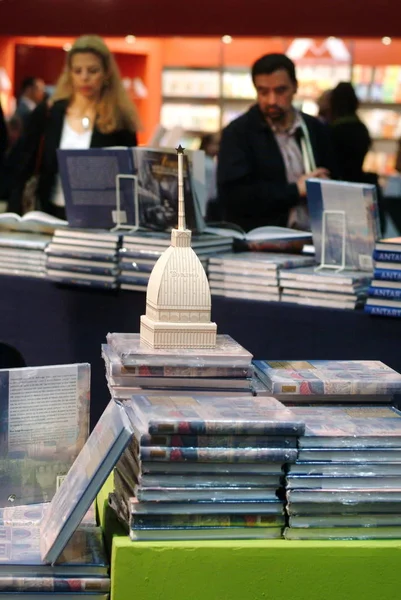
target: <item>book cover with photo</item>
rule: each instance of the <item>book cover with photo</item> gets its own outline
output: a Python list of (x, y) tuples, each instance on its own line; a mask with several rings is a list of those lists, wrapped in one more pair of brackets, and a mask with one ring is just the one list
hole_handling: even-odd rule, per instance
[(314, 179), (310, 179), (306, 182), (308, 207), (317, 263), (321, 263), (323, 259), (322, 234), (324, 211), (335, 211), (326, 215), (325, 263), (329, 265), (336, 265), (341, 266), (341, 259), (343, 243), (343, 223), (345, 218), (345, 264), (347, 268), (352, 268), (371, 272), (373, 268), (373, 262), (372, 257), (376, 241), (380, 236), (380, 227), (378, 214), (376, 186), (369, 184), (361, 184), (338, 181)]
[[(177, 226), (178, 218), (178, 157), (175, 149), (137, 147), (132, 149), (135, 170), (138, 177), (139, 221), (141, 227), (158, 231), (168, 231)], [(197, 207), (197, 200), (191, 178), (188, 156), (185, 152), (184, 157), (184, 194), (186, 223), (187, 227), (193, 231), (201, 231), (204, 226), (203, 220)]]
[(1, 418), (0, 441), (0, 506), (28, 504), (50, 501), (56, 492), (59, 481), (68, 471), (86, 441), (89, 431), (90, 385), (90, 364), (73, 364), (40, 367), (0, 370), (0, 410)]

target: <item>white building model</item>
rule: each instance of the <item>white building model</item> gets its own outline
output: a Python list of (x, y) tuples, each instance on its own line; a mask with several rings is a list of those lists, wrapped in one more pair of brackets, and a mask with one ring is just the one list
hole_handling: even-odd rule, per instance
[(202, 264), (191, 246), (191, 231), (186, 228), (183, 183), (183, 149), (180, 145), (177, 149), (178, 159), (178, 228), (171, 231), (171, 246), (160, 256), (153, 269), (148, 282), (146, 302), (146, 315), (141, 315), (140, 330), (140, 340), (155, 348), (212, 348), (216, 346), (217, 325), (211, 322), (211, 297), (208, 280)]

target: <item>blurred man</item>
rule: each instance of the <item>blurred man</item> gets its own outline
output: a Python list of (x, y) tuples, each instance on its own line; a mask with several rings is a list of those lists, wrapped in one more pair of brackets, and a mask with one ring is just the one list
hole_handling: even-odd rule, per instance
[(222, 204), (226, 220), (237, 224), (247, 231), (262, 225), (294, 226), (302, 228), (307, 226), (306, 194), (306, 179), (311, 177), (326, 178), (336, 175), (327, 128), (318, 119), (299, 112), (293, 106), (293, 99), (298, 89), (294, 63), (283, 54), (268, 54), (257, 60), (252, 67), (252, 78), (257, 94), (257, 103), (246, 113), (234, 120), (223, 130), (218, 160), (218, 180), (219, 200)]
[(27, 77), (22, 81), (20, 95), (16, 111), (16, 115), (20, 117), (23, 123), (25, 123), (26, 119), (39, 103), (43, 101), (45, 97), (45, 83), (42, 79), (33, 77)]

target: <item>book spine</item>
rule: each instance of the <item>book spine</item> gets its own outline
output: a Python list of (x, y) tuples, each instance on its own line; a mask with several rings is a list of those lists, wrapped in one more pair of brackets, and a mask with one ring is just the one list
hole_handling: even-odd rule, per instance
[(70, 578), (50, 577), (35, 577), (13, 576), (0, 576), (0, 592), (18, 593), (57, 592), (92, 592), (102, 592), (106, 593), (110, 591), (110, 579), (101, 577)]
[(67, 262), (64, 264), (54, 263), (53, 264), (51, 260), (47, 260), (46, 267), (51, 269), (51, 268), (63, 271), (71, 272), (71, 271), (75, 272), (92, 274), (117, 275), (118, 271), (115, 264), (111, 267), (93, 267), (84, 265), (70, 264)]
[(397, 308), (387, 307), (375, 306), (365, 305), (365, 312), (372, 315), (380, 316), (397, 317), (401, 317), (401, 309)]
[(369, 287), (368, 292), (368, 296), (372, 297), (376, 297), (394, 299), (401, 299), (401, 289), (386, 288), (384, 283), (384, 287)]
[(401, 249), (400, 252), (394, 251), (379, 250), (375, 249), (373, 253), (373, 256), (374, 260), (378, 261), (389, 262), (401, 262)]
[(116, 282), (109, 282), (93, 281), (82, 279), (77, 279), (69, 277), (57, 277), (52, 275), (48, 275), (48, 279), (55, 282), (55, 283), (59, 283), (71, 285), (77, 285), (87, 287), (99, 288), (104, 289), (115, 289), (117, 286)]
[(400, 271), (395, 269), (386, 269), (376, 268), (374, 271), (374, 277), (375, 279), (392, 281), (401, 281), (401, 269)]
[(296, 448), (297, 444), (297, 437), (273, 436), (248, 436), (244, 435), (240, 436), (233, 435), (229, 436), (222, 436), (218, 435), (214, 436), (188, 435), (156, 435), (144, 434), (141, 438), (141, 445), (145, 447), (159, 446), (160, 447), (213, 448)]
[(275, 462), (283, 463), (286, 462), (294, 462), (297, 457), (297, 449), (270, 448), (266, 449), (240, 448), (233, 449), (217, 448), (194, 448), (172, 447), (140, 447), (140, 456), (141, 460), (148, 461), (176, 462), (178, 461), (201, 462)]
[[(240, 423), (233, 421), (224, 423), (224, 435), (287, 435), (291, 436), (302, 435), (304, 431), (304, 423), (295, 421), (276, 421), (264, 422), (255, 420), (250, 422), (245, 421)], [(185, 422), (172, 422), (166, 423), (160, 422), (153, 422), (151, 419), (148, 424), (148, 433), (152, 435), (157, 434), (182, 434), (209, 435), (222, 434), (220, 422), (199, 421)]]
[(130, 521), (130, 526), (132, 530), (141, 529), (150, 529), (175, 528), (179, 527), (186, 528), (219, 527), (272, 527), (284, 525), (284, 517), (281, 515), (263, 515), (251, 514), (247, 515), (237, 514), (228, 514), (224, 515), (216, 514), (191, 515), (186, 514), (178, 515), (151, 515), (131, 514)]

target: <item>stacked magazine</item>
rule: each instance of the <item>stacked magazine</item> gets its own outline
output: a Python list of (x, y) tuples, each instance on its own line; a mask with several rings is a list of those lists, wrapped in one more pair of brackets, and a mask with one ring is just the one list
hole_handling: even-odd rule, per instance
[(217, 335), (217, 347), (209, 349), (186, 349), (185, 353), (180, 349), (154, 349), (146, 344), (141, 343), (139, 334), (108, 333), (107, 344), (102, 345), (102, 356), (105, 362), (107, 381), (112, 397), (116, 399), (128, 399), (134, 394), (145, 393), (149, 395), (171, 394), (173, 389), (175, 395), (185, 395), (192, 392), (205, 395), (224, 395), (247, 396), (254, 393), (254, 383), (252, 362), (252, 355), (244, 348), (227, 335)]
[(374, 276), (368, 291), (368, 298), (365, 307), (365, 311), (370, 314), (375, 315), (397, 317), (401, 317), (401, 237), (384, 239), (376, 243), (373, 255), (374, 261)]
[(282, 268), (290, 269), (314, 264), (314, 257), (279, 253), (247, 252), (240, 253), (229, 253), (210, 258), (208, 271), (211, 294), (216, 295), (237, 298), (242, 298), (265, 301), (280, 301), (279, 272)]
[(393, 400), (393, 396), (401, 393), (401, 375), (380, 361), (326, 360), (303, 360), (283, 361), (253, 360), (256, 376), (260, 379), (269, 393), (287, 405), (341, 403), (390, 404)]
[[(119, 263), (120, 271), (119, 280), (121, 289), (137, 291), (146, 291), (150, 274), (157, 260), (169, 246), (171, 242), (171, 233), (151, 231), (137, 231), (123, 236), (122, 247), (119, 251)], [(232, 238), (208, 234), (194, 234), (192, 238), (191, 245), (207, 271), (209, 257), (217, 253), (227, 252), (232, 249)]]
[(305, 433), (299, 440), (299, 457), (296, 464), (289, 466), (286, 481), (287, 509), (289, 516), (289, 526), (285, 531), (285, 539), (382, 539), (401, 538), (401, 520), (399, 514), (401, 498), (401, 413), (393, 407), (379, 406), (367, 406), (354, 404), (346, 406), (298, 407), (291, 409), (298, 418), (305, 421)]
[(0, 231), (0, 274), (34, 277), (46, 277), (45, 260), (46, 260), (45, 249), (51, 239), (50, 235), (17, 231)]
[(284, 269), (280, 271), (280, 283), (282, 294), (282, 301), (311, 306), (316, 306), (345, 309), (354, 309), (363, 305), (371, 278), (371, 273), (364, 271), (358, 271), (346, 270), (338, 272), (334, 270), (317, 270), (314, 266), (296, 269)]
[(135, 396), (123, 404), (133, 428), (134, 436), (117, 465), (114, 474), (115, 491), (109, 499), (120, 520), (128, 527), (131, 540), (228, 539), (280, 538), (284, 522), (282, 495), (282, 468), (284, 464), (295, 462), (297, 455), (297, 436), (304, 432), (304, 423), (274, 398), (194, 396)]
[(120, 243), (120, 234), (103, 230), (89, 230), (69, 228), (56, 229), (52, 239), (46, 250), (47, 260), (46, 265), (47, 277), (56, 282), (103, 288), (116, 288), (118, 281), (118, 250)]

